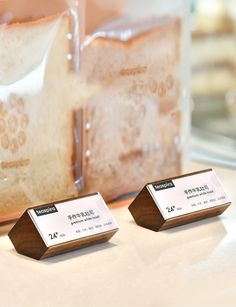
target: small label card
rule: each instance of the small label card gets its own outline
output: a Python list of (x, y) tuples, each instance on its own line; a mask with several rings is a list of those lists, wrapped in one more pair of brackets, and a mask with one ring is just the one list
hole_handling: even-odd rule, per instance
[[(131, 205), (129, 209), (138, 224), (145, 227), (158, 231), (164, 229), (192, 222), (201, 219), (221, 214), (229, 206), (231, 202), (224, 189), (219, 179), (213, 170), (211, 169), (202, 171), (149, 184), (148, 183)], [(142, 216), (140, 216), (140, 210), (144, 211)], [(146, 215), (144, 210), (143, 206), (146, 206)], [(154, 215), (156, 215), (156, 219), (152, 220)], [(151, 225), (141, 225), (143, 223)]]
[(40, 208), (31, 209), (28, 211), (31, 218), (41, 236), (44, 241), (46, 246), (50, 247), (56, 244), (61, 244), (70, 241), (98, 234), (102, 232), (107, 232), (118, 228), (118, 226), (111, 214), (108, 208), (100, 194), (96, 194), (91, 196), (60, 203)]
[[(64, 252), (102, 242), (109, 240), (118, 230), (118, 226), (106, 204), (100, 194), (95, 194), (75, 199), (50, 204), (34, 208), (28, 209), (9, 234), (9, 236), (17, 249), (18, 242), (15, 243), (15, 236), (23, 227), (19, 228), (20, 224), (22, 224), (21, 220), (25, 218), (24, 223), (30, 224), (30, 227), (34, 229), (33, 233), (37, 235), (37, 240), (39, 237), (44, 251), (38, 251), (38, 255), (32, 258), (40, 259), (55, 255)], [(23, 234), (20, 235), (23, 239)], [(30, 251), (27, 252), (29, 256)]]

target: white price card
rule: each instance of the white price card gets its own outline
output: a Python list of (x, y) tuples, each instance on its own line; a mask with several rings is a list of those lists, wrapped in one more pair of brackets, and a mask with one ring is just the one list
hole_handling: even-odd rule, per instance
[(118, 228), (118, 226), (106, 204), (100, 194), (95, 194), (80, 198), (58, 203), (48, 205), (28, 210), (28, 213), (47, 247), (48, 247), (91, 236), (110, 231)]
[(190, 175), (171, 180), (168, 180), (157, 183), (149, 184), (147, 187), (152, 197), (163, 216), (166, 220), (172, 218), (202, 210), (222, 205), (231, 202), (224, 189), (219, 179), (213, 170), (208, 170), (208, 171)]

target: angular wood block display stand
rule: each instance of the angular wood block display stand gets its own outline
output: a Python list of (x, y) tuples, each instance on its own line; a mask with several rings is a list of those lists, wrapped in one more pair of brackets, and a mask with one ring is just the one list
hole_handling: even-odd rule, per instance
[(155, 231), (159, 231), (181, 225), (222, 214), (229, 206), (231, 202), (224, 190), (220, 181), (212, 169), (202, 171), (151, 183), (146, 185), (129, 207), (129, 209), (136, 223), (141, 226)]
[(27, 209), (9, 233), (9, 236), (17, 252), (26, 256), (39, 260), (92, 245), (108, 241), (118, 230), (118, 226), (115, 221), (100, 194), (98, 193), (83, 197)]

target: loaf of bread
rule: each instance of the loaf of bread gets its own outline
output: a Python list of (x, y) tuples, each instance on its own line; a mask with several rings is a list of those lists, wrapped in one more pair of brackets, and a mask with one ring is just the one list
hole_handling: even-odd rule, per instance
[(82, 71), (88, 83), (101, 85), (101, 91), (87, 100), (87, 107), (84, 114), (87, 129), (85, 135), (86, 156), (84, 170), (85, 192), (100, 191), (108, 201), (126, 193), (137, 191), (147, 182), (179, 174), (181, 169), (181, 133), (182, 129), (181, 72), (181, 23), (179, 19), (165, 18), (163, 19), (150, 19), (138, 23), (127, 20), (117, 21), (97, 31), (94, 35), (84, 42), (82, 56)]
[[(83, 42), (80, 54), (72, 54), (71, 33), (69, 15), (65, 14), (0, 26), (0, 39), (2, 43), (0, 50), (0, 193), (0, 222), (16, 217), (27, 207), (73, 197), (79, 192), (86, 193), (98, 191), (108, 200), (139, 189), (147, 182), (180, 174), (182, 156), (181, 139), (182, 124), (181, 85), (181, 21), (173, 18), (150, 19), (137, 23), (127, 19), (117, 20), (96, 31)], [(80, 72), (76, 73), (71, 69), (70, 60), (79, 60)]]
[[(65, 14), (61, 16), (50, 17), (34, 21), (0, 26), (0, 39), (1, 43), (0, 54), (1, 62), (0, 67), (0, 221), (13, 218), (30, 206), (68, 198), (78, 194), (73, 175), (74, 170), (73, 161), (73, 139), (72, 135), (73, 113), (76, 104), (83, 95), (83, 86), (78, 77), (70, 68), (68, 61), (71, 57), (70, 53), (71, 49), (68, 38), (71, 38), (69, 24), (69, 16)], [(80, 92), (75, 90), (80, 82)]]

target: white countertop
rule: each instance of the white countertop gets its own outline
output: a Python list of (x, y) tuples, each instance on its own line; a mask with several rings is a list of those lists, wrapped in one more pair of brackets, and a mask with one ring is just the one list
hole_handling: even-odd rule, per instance
[[(127, 208), (131, 200), (126, 200), (120, 203), (111, 205), (111, 211), (120, 226), (120, 231), (107, 243), (66, 254), (39, 262), (17, 254), (7, 236), (0, 237), (0, 307), (16, 306), (41, 306), (45, 307), (50, 306), (101, 306), (110, 307), (153, 306), (157, 307), (166, 306), (236, 306), (236, 192), (235, 180), (236, 171), (215, 168), (227, 191), (233, 202), (231, 206), (222, 216), (194, 223), (158, 233), (137, 226)], [(194, 170), (200, 169), (199, 165)]]

